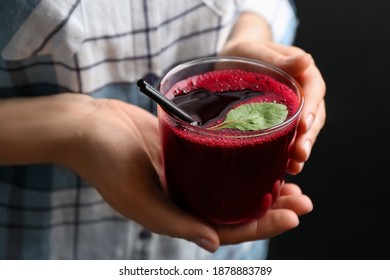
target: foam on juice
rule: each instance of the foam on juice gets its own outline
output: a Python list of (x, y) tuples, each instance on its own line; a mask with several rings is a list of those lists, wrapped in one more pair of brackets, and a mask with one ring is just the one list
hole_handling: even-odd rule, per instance
[[(274, 102), (286, 105), (288, 109), (288, 114), (287, 119), (296, 113), (299, 107), (299, 101), (296, 95), (291, 88), (269, 76), (259, 73), (233, 69), (235, 70), (221, 70), (209, 72), (201, 75), (194, 76), (179, 82), (168, 92), (167, 96), (172, 98), (172, 101), (192, 116), (196, 116), (202, 123), (200, 127), (207, 128), (215, 125), (223, 121), (229, 111), (245, 103), (258, 102)], [(221, 135), (221, 139), (211, 138), (206, 139), (202, 136), (193, 133), (189, 134), (185, 131), (178, 130), (177, 133), (196, 142), (201, 142), (205, 145), (219, 145), (232, 146), (253, 145), (260, 142), (271, 141), (275, 138), (280, 137), (278, 133), (267, 137), (246, 139), (243, 141), (232, 140), (223, 136), (227, 134), (240, 135), (244, 136), (254, 132), (241, 131), (228, 129), (230, 130), (220, 131), (214, 133), (210, 131), (210, 133)], [(295, 127), (292, 126), (278, 132), (283, 135)]]

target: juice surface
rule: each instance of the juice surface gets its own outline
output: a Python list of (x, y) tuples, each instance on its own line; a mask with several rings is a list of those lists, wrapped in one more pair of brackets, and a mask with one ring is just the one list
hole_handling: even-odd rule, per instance
[(288, 109), (288, 119), (299, 109), (299, 100), (293, 91), (285, 85), (268, 76), (256, 73), (239, 70), (222, 70), (210, 72), (181, 81), (174, 86), (167, 95), (172, 100), (190, 114), (198, 117), (202, 123), (201, 128), (189, 129), (173, 123), (166, 114), (161, 118), (160, 125), (162, 136), (163, 154), (166, 179), (169, 195), (179, 206), (188, 211), (217, 224), (232, 224), (246, 222), (259, 217), (270, 207), (277, 196), (285, 174), (285, 168), (287, 164), (289, 147), (294, 137), (296, 121), (291, 123), (283, 129), (270, 134), (247, 137), (248, 132), (231, 130), (209, 131), (204, 129), (222, 121), (229, 110), (244, 103), (255, 102), (275, 102), (285, 104)]

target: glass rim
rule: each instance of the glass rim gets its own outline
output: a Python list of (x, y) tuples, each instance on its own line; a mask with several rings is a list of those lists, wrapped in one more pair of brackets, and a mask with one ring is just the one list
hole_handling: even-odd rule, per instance
[[(217, 62), (234, 62), (250, 64), (256, 66), (264, 67), (288, 80), (295, 88), (294, 93), (298, 95), (299, 101), (299, 106), (295, 113), (281, 123), (277, 125), (264, 129), (252, 131), (248, 130), (242, 131), (234, 131), (224, 130), (223, 132), (219, 131), (215, 131), (188, 123), (172, 114), (160, 106), (157, 109), (162, 111), (171, 119), (182, 126), (191, 131), (201, 134), (218, 137), (237, 138), (248, 138), (275, 133), (285, 128), (298, 119), (303, 108), (304, 102), (304, 93), (300, 85), (290, 74), (279, 68), (268, 63), (253, 59), (231, 56), (211, 56), (191, 60), (178, 64), (168, 71), (162, 78), (159, 84), (159, 88), (170, 77), (175, 73), (195, 65)], [(278, 81), (285, 84), (285, 83), (279, 80)], [(291, 89), (291, 85), (288, 85)]]

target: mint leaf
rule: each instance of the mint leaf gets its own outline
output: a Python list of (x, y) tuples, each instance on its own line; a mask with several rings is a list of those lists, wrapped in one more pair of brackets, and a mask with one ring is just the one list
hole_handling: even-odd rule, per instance
[(266, 129), (279, 124), (283, 122), (287, 117), (288, 111), (286, 106), (282, 104), (267, 102), (260, 103), (250, 103), (241, 105), (229, 111), (227, 115), (225, 120), (221, 123), (208, 128), (212, 130), (217, 130), (231, 128), (229, 129), (250, 130), (259, 130)]

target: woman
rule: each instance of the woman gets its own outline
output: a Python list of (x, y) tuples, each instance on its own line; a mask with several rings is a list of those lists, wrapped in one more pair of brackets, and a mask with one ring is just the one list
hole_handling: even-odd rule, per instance
[(155, 104), (138, 92), (135, 83), (140, 77), (153, 84), (175, 64), (194, 58), (220, 54), (247, 57), (264, 61), (286, 70), (300, 82), (305, 92), (305, 102), (293, 156), (289, 165), (289, 172), (295, 174), (300, 172), (325, 121), (324, 82), (310, 55), (298, 48), (290, 46), (297, 21), (289, 1), (252, 0), (248, 1), (205, 0), (181, 1), (136, 0), (98, 1), (67, 0), (57, 4), (47, 0), (35, 1), (2, 1), (0, 10), (2, 24), (5, 28), (1, 35), (0, 88), (0, 258), (19, 259), (135, 259), (156, 258), (161, 259), (224, 258), (266, 258), (266, 239), (298, 226), (298, 216), (311, 212), (312, 204), (296, 185), (286, 184), (274, 208), (258, 221), (241, 226), (225, 228), (212, 227), (177, 209), (160, 190), (161, 166), (157, 121), (154, 115)]

